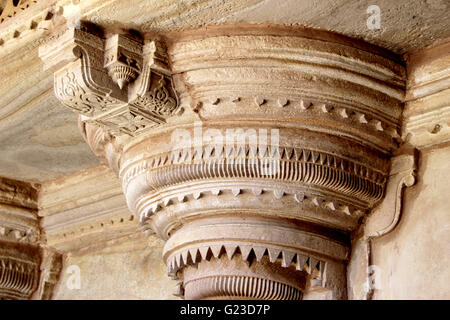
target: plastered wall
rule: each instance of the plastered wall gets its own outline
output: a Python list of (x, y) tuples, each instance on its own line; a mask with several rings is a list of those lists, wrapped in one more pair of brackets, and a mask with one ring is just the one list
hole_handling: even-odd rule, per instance
[(402, 217), (396, 228), (390, 233), (373, 241), (372, 251), (374, 268), (375, 288), (373, 299), (450, 299), (450, 177), (450, 143), (421, 150), (416, 185), (405, 189), (404, 193)]

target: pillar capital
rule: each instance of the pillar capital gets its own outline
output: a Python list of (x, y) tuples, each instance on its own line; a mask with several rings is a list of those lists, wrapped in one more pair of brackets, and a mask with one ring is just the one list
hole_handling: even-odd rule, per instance
[(86, 29), (70, 31), (52, 46), (62, 43), (76, 54), (67, 60), (63, 51), (54, 51), (51, 46), (41, 49), (41, 56), (63, 66), (55, 72), (55, 93), (64, 105), (79, 113), (81, 128), (93, 151), (118, 173), (129, 209), (139, 217), (141, 228), (166, 240), (163, 257), (168, 267), (168, 275), (181, 280), (179, 293), (188, 298), (269, 298), (300, 299), (315, 290), (322, 290), (335, 299), (346, 299), (345, 265), (349, 257), (349, 233), (357, 228), (362, 217), (383, 198), (390, 167), (390, 157), (400, 144), (400, 120), (405, 82), (405, 70), (397, 58), (378, 48), (330, 33), (306, 29), (294, 30), (283, 28), (245, 27), (237, 31), (222, 26), (208, 31), (201, 30), (162, 40), (154, 36), (142, 36), (97, 34)]

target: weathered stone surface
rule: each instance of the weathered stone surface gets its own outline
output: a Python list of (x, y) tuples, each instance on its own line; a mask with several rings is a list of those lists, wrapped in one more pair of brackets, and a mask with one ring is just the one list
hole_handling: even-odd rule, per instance
[[(408, 76), (406, 95), (406, 104), (403, 116), (403, 136), (408, 143), (419, 149), (420, 153), (400, 156), (393, 164), (390, 173), (395, 175), (389, 181), (385, 199), (374, 211), (359, 232), (355, 233), (352, 242), (352, 256), (348, 270), (349, 297), (353, 299), (422, 299), (426, 297), (435, 299), (449, 296), (448, 285), (440, 285), (449, 280), (448, 268), (442, 268), (435, 257), (439, 256), (443, 264), (448, 256), (439, 254), (448, 250), (448, 239), (441, 238), (437, 242), (436, 237), (424, 235), (441, 234), (447, 228), (449, 216), (445, 213), (446, 201), (441, 195), (448, 193), (444, 185), (440, 186), (441, 178), (448, 169), (446, 158), (448, 158), (448, 107), (449, 103), (448, 78), (448, 42), (408, 55)], [(413, 276), (426, 270), (443, 269), (437, 273), (442, 280), (432, 284), (428, 293), (418, 289), (426, 284), (420, 276)], [(427, 181), (434, 189), (427, 187)], [(403, 191), (404, 186), (411, 187)]]
[[(46, 64), (70, 63), (55, 72), (55, 93), (64, 105), (80, 114), (80, 129), (95, 154), (118, 174), (130, 210), (138, 217), (141, 228), (148, 233), (155, 233), (166, 241), (163, 255), (170, 277), (184, 281), (180, 287), (187, 298), (219, 297), (213, 283), (227, 281), (233, 287), (252, 278), (245, 272), (247, 263), (270, 267), (280, 266), (292, 276), (277, 280), (256, 272), (276, 291), (240, 292), (232, 290), (226, 296), (298, 299), (317, 287), (330, 291), (333, 299), (346, 299), (345, 266), (349, 256), (349, 233), (357, 228), (361, 217), (382, 199), (390, 164), (389, 157), (398, 147), (402, 92), (406, 72), (395, 56), (378, 48), (325, 32), (279, 28), (248, 27), (238, 31), (217, 28), (213, 34), (187, 33), (166, 46), (157, 36), (103, 35), (84, 26), (79, 30), (71, 30), (40, 48), (40, 54)], [(226, 254), (230, 262), (221, 268), (211, 267)], [(203, 292), (201, 287), (207, 272), (212, 283), (203, 285), (212, 287)], [(206, 266), (186, 277), (185, 273), (198, 264)], [(236, 251), (243, 252), (241, 261), (234, 257)], [(123, 112), (132, 115), (116, 122)], [(291, 293), (279, 297), (284, 288)], [(231, 270), (239, 260), (242, 267)], [(222, 278), (226, 273), (234, 275), (229, 279)], [(157, 114), (162, 121), (153, 121)]]
[[(278, 1), (244, 1), (240, 0), (226, 1), (210, 0), (201, 2), (172, 0), (159, 1), (129, 0), (108, 0), (73, 1), (67, 0), (20, 1), (30, 6), (13, 17), (7, 19), (0, 24), (0, 55), (2, 62), (0, 77), (8, 80), (0, 82), (0, 129), (3, 133), (0, 139), (0, 146), (4, 155), (0, 160), (0, 175), (21, 180), (43, 182), (95, 166), (99, 163), (76, 135), (76, 120), (52, 96), (53, 79), (51, 70), (45, 69), (38, 57), (38, 47), (48, 40), (57, 36), (56, 26), (76, 23), (77, 17), (113, 30), (132, 28), (142, 32), (170, 32), (175, 39), (179, 31), (213, 25), (246, 23), (312, 27), (334, 31), (349, 36), (362, 39), (400, 53), (422, 48), (448, 36), (448, 3), (442, 0), (414, 1), (378, 1), (381, 11), (381, 30), (367, 30), (367, 6), (374, 4), (368, 0), (348, 1), (337, 0), (323, 1), (284, 1), (281, 6)], [(2, 4), (2, 9), (13, 2), (9, 0)], [(42, 141), (51, 132), (52, 136)]]
[(376, 3), (380, 8), (382, 17), (381, 30), (368, 30), (366, 23), (368, 17), (367, 8), (375, 3), (368, 0), (347, 1), (341, 0), (313, 1), (302, 1), (290, 0), (281, 2), (274, 0), (265, 1), (259, 0), (235, 0), (224, 2), (217, 0), (197, 2), (190, 0), (184, 1), (166, 0), (162, 1), (129, 0), (125, 1), (111, 1), (110, 5), (103, 6), (86, 13), (85, 17), (94, 23), (104, 26), (137, 29), (145, 32), (154, 31), (176, 31), (201, 27), (206, 25), (233, 24), (241, 22), (256, 24), (263, 24), (267, 23), (294, 26), (303, 26), (329, 30), (365, 40), (397, 52), (401, 53), (430, 44), (437, 39), (449, 37), (448, 4), (445, 0), (411, 1), (402, 0), (394, 2), (387, 0), (380, 0)]
[(403, 135), (408, 142), (419, 148), (427, 147), (446, 142), (450, 140), (450, 103), (449, 99), (450, 91), (449, 69), (450, 61), (450, 42), (445, 42), (420, 51), (414, 52), (408, 55), (408, 70), (409, 76), (407, 86), (405, 110), (403, 114), (404, 120)]
[[(102, 246), (92, 249), (72, 252), (65, 259), (60, 281), (55, 291), (54, 299), (172, 299), (177, 299), (172, 294), (176, 283), (165, 276), (166, 270), (161, 257), (163, 243), (154, 237), (149, 238), (141, 234), (136, 237), (108, 243), (107, 247)], [(81, 284), (80, 289), (70, 289), (67, 285), (73, 272), (67, 269), (75, 265), (79, 267)]]
[(123, 237), (139, 232), (137, 220), (128, 209), (118, 179), (110, 169), (103, 166), (99, 166), (88, 170), (82, 171), (72, 175), (43, 184), (40, 193), (40, 207), (39, 214), (42, 218), (40, 223), (45, 231), (46, 243), (62, 252), (69, 252), (101, 243), (111, 239)]
[[(450, 247), (449, 229), (450, 217), (448, 210), (448, 196), (450, 189), (447, 180), (440, 177), (446, 176), (450, 169), (448, 160), (450, 153), (448, 144), (440, 147), (430, 148), (422, 152), (416, 185), (405, 190), (403, 215), (397, 228), (391, 233), (381, 238), (374, 240), (373, 249), (373, 264), (377, 266), (377, 289), (374, 293), (374, 299), (448, 299), (450, 295), (450, 289), (448, 285), (450, 277), (450, 269), (446, 266), (450, 263), (448, 254)], [(429, 276), (421, 276), (425, 274)]]
[(0, 299), (29, 299), (33, 293), (37, 288), (39, 281), (39, 267), (41, 260), (39, 247), (34, 245), (22, 244), (16, 242), (0, 240)]
[[(381, 30), (368, 30), (367, 23), (369, 1), (283, 1), (156, 1), (38, 1), (0, 1), (0, 54), (4, 67), (0, 72), (6, 80), (0, 84), (1, 174), (15, 179), (0, 179), (0, 207), (1, 297), (25, 299), (80, 298), (167, 298), (174, 287), (176, 296), (187, 298), (331, 299), (448, 298), (446, 256), (448, 240), (443, 235), (448, 224), (446, 189), (442, 178), (449, 170), (444, 158), (448, 156), (449, 47), (448, 36), (448, 4), (438, 0), (413, 3), (380, 1)], [(73, 271), (80, 270), (81, 289), (73, 288)], [(177, 284), (162, 276), (161, 254), (170, 277), (179, 280)], [(304, 27), (312, 26), (341, 33), (341, 35)], [(427, 280), (431, 271), (438, 283)], [(52, 96), (52, 86), (59, 102)]]

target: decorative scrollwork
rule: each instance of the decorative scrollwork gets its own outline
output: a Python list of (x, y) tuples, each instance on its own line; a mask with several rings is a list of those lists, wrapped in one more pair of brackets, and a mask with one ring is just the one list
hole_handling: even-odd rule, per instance
[(90, 115), (93, 111), (93, 106), (89, 104), (83, 103), (83, 98), (86, 94), (86, 91), (78, 84), (76, 79), (76, 75), (72, 72), (67, 71), (63, 77), (59, 78), (55, 78), (55, 93), (64, 105), (84, 115)]
[(133, 104), (137, 108), (148, 113), (154, 114), (165, 117), (169, 116), (173, 114), (177, 107), (177, 100), (170, 96), (169, 91), (167, 88), (167, 82), (161, 74), (161, 76), (156, 87), (145, 95), (137, 99)]
[(113, 116), (109, 118), (102, 119), (94, 122), (105, 130), (112, 135), (119, 135), (124, 133), (133, 136), (139, 132), (147, 128), (154, 126), (155, 124), (154, 122), (150, 121), (141, 115), (128, 111)]
[(67, 107), (86, 116), (91, 116), (99, 112), (105, 112), (119, 105), (117, 101), (107, 96), (103, 96), (91, 90), (86, 89), (81, 86), (77, 80), (77, 77), (75, 73), (67, 70), (64, 75), (58, 78), (55, 78), (55, 93), (58, 99)]

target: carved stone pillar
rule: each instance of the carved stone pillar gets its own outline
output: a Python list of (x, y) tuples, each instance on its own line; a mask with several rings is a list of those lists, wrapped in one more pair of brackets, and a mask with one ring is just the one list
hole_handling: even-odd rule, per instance
[(53, 288), (57, 281), (62, 267), (62, 256), (57, 251), (45, 248), (45, 237), (41, 231), (39, 218), (37, 213), (38, 209), (37, 201), (38, 193), (38, 186), (31, 184), (5, 178), (0, 178), (0, 299), (51, 299)]
[(25, 183), (4, 178), (0, 178), (0, 299), (29, 299), (38, 286), (39, 280), (39, 270), (41, 258), (38, 244), (39, 238), (39, 226), (37, 217), (35, 197), (36, 195), (36, 189)]
[[(404, 144), (391, 159), (391, 169), (383, 201), (375, 208), (371, 212), (359, 230), (353, 234), (352, 245), (352, 255), (348, 270), (349, 276), (350, 297), (354, 299), (377, 299), (381, 296), (384, 300), (391, 287), (383, 287), (380, 283), (380, 263), (384, 264), (375, 253), (382, 251), (377, 245), (377, 241), (383, 241), (383, 237), (387, 236), (398, 237), (399, 233), (395, 234), (402, 219), (403, 195), (409, 187), (413, 186), (417, 182), (424, 183), (423, 171), (442, 170), (428, 165), (422, 158), (432, 152), (433, 148), (444, 147), (450, 140), (450, 69), (448, 68), (450, 59), (450, 42), (445, 41), (429, 47), (408, 53), (406, 57), (408, 76), (405, 94), (405, 105), (402, 117), (402, 137)], [(399, 247), (399, 251), (404, 252), (405, 248)]]
[(80, 127), (93, 151), (119, 175), (130, 210), (139, 217), (142, 229), (150, 234), (155, 233), (166, 241), (163, 256), (169, 275), (181, 281), (177, 293), (188, 299), (229, 298), (278, 299), (300, 299), (321, 291), (324, 298), (346, 299), (346, 264), (349, 258), (350, 244), (349, 233), (357, 228), (362, 217), (383, 197), (390, 166), (390, 156), (399, 144), (399, 123), (404, 84), (404, 69), (390, 54), (372, 46), (325, 32), (277, 28), (247, 27), (238, 31), (225, 28), (215, 28), (182, 34), (172, 38), (138, 37), (127, 35), (96, 34), (85, 28), (69, 31), (58, 40), (42, 48), (40, 53), (46, 63), (55, 63), (55, 93), (64, 105), (80, 114)]

